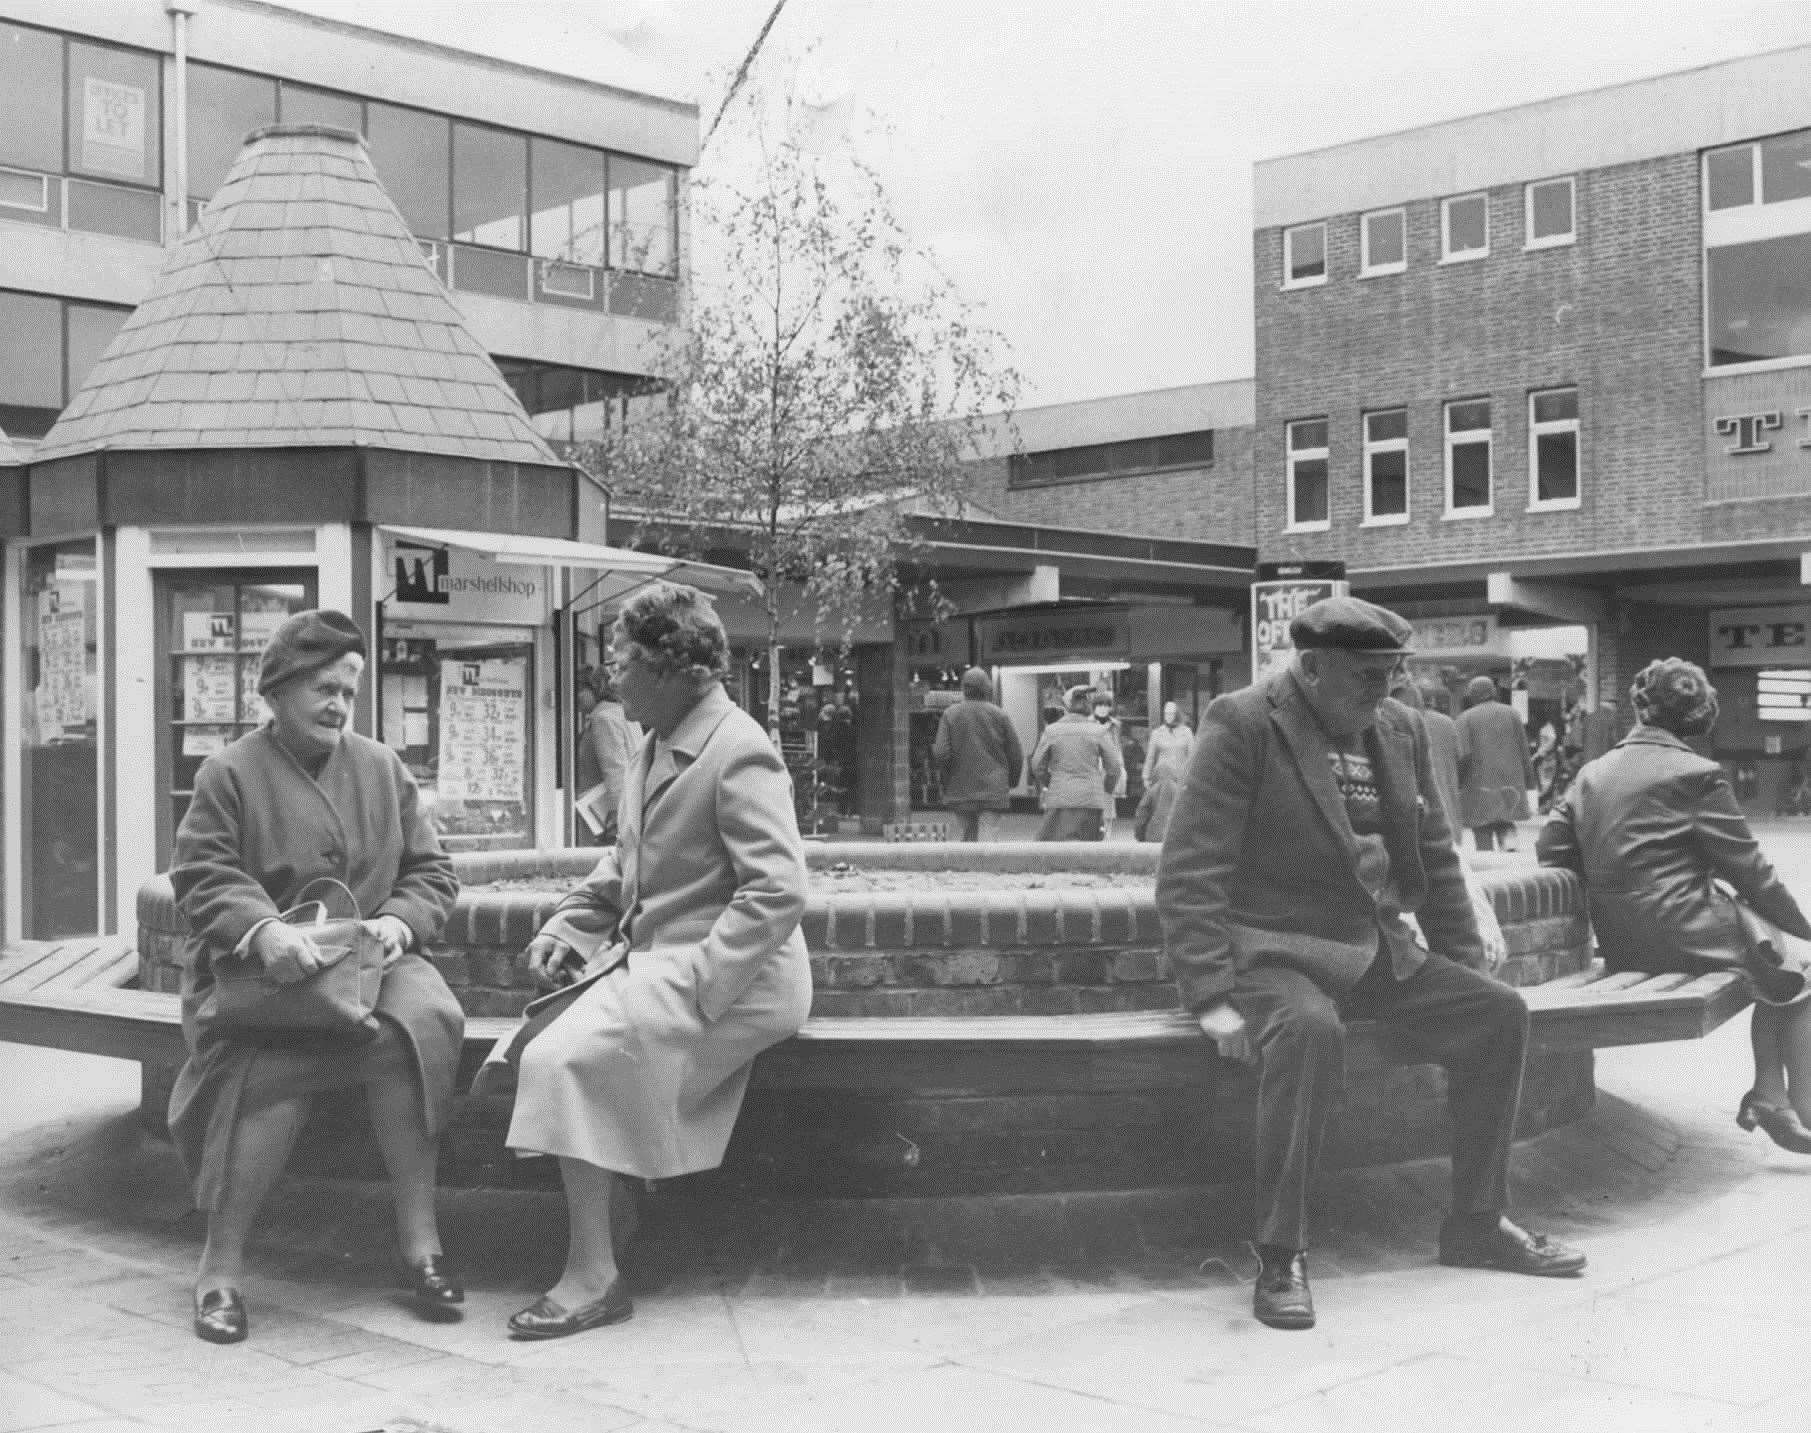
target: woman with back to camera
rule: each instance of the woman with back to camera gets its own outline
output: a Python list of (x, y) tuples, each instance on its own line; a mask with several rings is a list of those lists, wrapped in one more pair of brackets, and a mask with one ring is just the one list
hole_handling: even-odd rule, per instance
[(1709, 735), (1718, 715), (1717, 694), (1700, 667), (1676, 657), (1645, 666), (1630, 688), (1638, 723), (1614, 748), (1584, 766), (1542, 831), (1536, 848), (1542, 864), (1571, 868), (1585, 880), (1593, 932), (1608, 970), (1698, 974), (1728, 968), (1742, 971), (1756, 1000), (1750, 1029), (1755, 1067), (1753, 1086), (1741, 1101), (1737, 1121), (1747, 1130), (1759, 1126), (1782, 1148), (1811, 1154), (1811, 987), (1782, 934), (1811, 940), (1811, 923), (1761, 851), (1720, 767), (1692, 750), (1687, 740)]
[[(426, 1317), (453, 1318), (464, 1293), (445, 1265), (434, 1211), (437, 1140), (450, 1109), (464, 1019), (455, 997), (421, 951), (440, 933), (458, 893), (457, 877), (419, 803), (415, 782), (393, 750), (347, 730), (365, 663), (366, 641), (354, 622), (335, 610), (296, 613), (278, 628), (262, 655), (258, 686), (272, 719), (203, 763), (177, 836), (170, 878), (188, 930), (183, 957), (183, 1025), (190, 1052), (171, 1093), (170, 1128), (208, 1227), (195, 1285), (194, 1332), (212, 1343), (244, 1340), (250, 1327), (242, 1292), (245, 1244), (256, 1212), (282, 1170), (315, 1093), (363, 1084), (393, 1193), (401, 1274), (415, 1309)], [(207, 1011), (217, 959), (248, 954), (278, 983), (297, 982), (322, 967), (324, 957), (305, 931), (278, 918), (329, 880), (345, 884), (385, 951), (375, 1037), (365, 1044), (327, 1037), (267, 1043), (214, 1028)]]

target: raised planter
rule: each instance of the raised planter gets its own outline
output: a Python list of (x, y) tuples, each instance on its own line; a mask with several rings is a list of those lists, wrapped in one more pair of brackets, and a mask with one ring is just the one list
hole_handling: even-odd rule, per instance
[[(813, 1016), (892, 1018), (927, 1015), (974, 1019), (976, 1039), (955, 1051), (886, 1041), (859, 1050), (793, 1040), (762, 1057), (724, 1169), (709, 1181), (748, 1194), (800, 1197), (883, 1197), (1122, 1190), (1226, 1181), (1249, 1171), (1255, 1084), (1251, 1071), (1218, 1062), (1203, 1041), (1100, 1056), (1082, 1049), (989, 1040), (988, 1017), (1172, 1009), (1176, 1002), (1150, 889), (1077, 882), (1154, 873), (1158, 847), (1122, 843), (880, 844), (812, 844), (813, 891), (803, 923), (816, 981)], [(468, 886), (500, 880), (545, 881), (548, 890), (465, 890), (434, 959), (472, 1017), (514, 1016), (534, 993), (516, 958), (568, 885), (591, 868), (595, 850), (473, 854), (455, 858)], [(1328, 1139), (1331, 1164), (1370, 1164), (1437, 1153), (1445, 1149), (1444, 1075), (1434, 1067), (1397, 1065), (1363, 1024), (1348, 1043), (1348, 1100)], [(1588, 965), (1589, 930), (1575, 884), (1558, 873), (1515, 869), (1485, 875), (1511, 950), (1505, 980), (1527, 986)], [(1589, 1051), (1532, 1055), (1518, 1132), (1527, 1136), (1583, 1116), (1593, 1100)], [(448, 1182), (515, 1181), (544, 1161), (514, 1162), (501, 1147), (505, 1109), (467, 1100), (442, 1157)], [(139, 901), (142, 981), (173, 990), (181, 923), (164, 879), (146, 886)], [(378, 1168), (340, 1119), (332, 1116), (309, 1142), (315, 1158), (346, 1169)], [(842, 866), (918, 874), (909, 890), (846, 890)], [(976, 873), (996, 873), (1002, 880), (973, 889)]]

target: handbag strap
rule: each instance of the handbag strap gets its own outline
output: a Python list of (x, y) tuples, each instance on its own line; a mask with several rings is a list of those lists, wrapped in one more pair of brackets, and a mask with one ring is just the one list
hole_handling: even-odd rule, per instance
[[(352, 913), (350, 918), (356, 920), (362, 919), (357, 897), (345, 883), (333, 877), (323, 876), (315, 878), (304, 885), (297, 894), (304, 898), (317, 887), (324, 886), (334, 888), (343, 893)], [(290, 923), (293, 917), (312, 907), (319, 910), (318, 921), (326, 918), (326, 902), (319, 900), (299, 899), (295, 905), (282, 913), (281, 918)]]

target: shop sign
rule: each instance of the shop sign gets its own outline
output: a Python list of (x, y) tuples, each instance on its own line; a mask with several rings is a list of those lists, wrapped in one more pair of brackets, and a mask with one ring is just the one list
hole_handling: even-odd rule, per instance
[(1705, 431), (1706, 499), (1726, 501), (1801, 495), (1811, 489), (1811, 394), (1803, 368), (1716, 377), (1705, 381)]
[(1252, 677), (1254, 683), (1287, 666), (1294, 651), (1289, 629), (1292, 620), (1316, 601), (1347, 593), (1348, 583), (1332, 579), (1291, 578), (1273, 581), (1254, 582), (1251, 587), (1251, 604), (1253, 644)]
[(1129, 614), (1123, 610), (1077, 608), (1064, 610), (975, 618), (975, 625), (981, 665), (1041, 665), (1084, 660), (1123, 661), (1130, 657)]
[(546, 617), (549, 568), (500, 563), (458, 547), (437, 546), (394, 537), (389, 543), (390, 595), (386, 604), (395, 616), (449, 621), (537, 625)]
[(1495, 651), (1497, 639), (1497, 621), (1494, 615), (1484, 614), (1473, 616), (1424, 618), (1412, 619), (1414, 635), (1411, 640), (1417, 656), (1431, 656), (1473, 651)]
[(969, 660), (967, 622), (961, 618), (943, 622), (911, 620), (898, 623), (898, 637), (908, 661), (911, 665), (966, 666)]
[(1713, 610), (1709, 615), (1710, 663), (1712, 667), (1744, 667), (1811, 666), (1811, 604)]

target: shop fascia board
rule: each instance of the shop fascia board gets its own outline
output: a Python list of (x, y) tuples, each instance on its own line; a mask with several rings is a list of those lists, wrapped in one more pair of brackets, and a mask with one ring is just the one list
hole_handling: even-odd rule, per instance
[(1490, 572), (1486, 578), (1486, 597), (1491, 606), (1513, 608), (1571, 624), (1595, 625), (1605, 620), (1609, 610), (1609, 601), (1602, 591), (1580, 585), (1547, 579), (1522, 577), (1506, 572)]
[(556, 566), (598, 573), (605, 591), (594, 587), (589, 594), (593, 601), (608, 601), (655, 580), (681, 582), (707, 591), (760, 597), (764, 588), (754, 573), (719, 565), (564, 539), (380, 523), (382, 531), (425, 545), (457, 548), (500, 564), (542, 567)]

